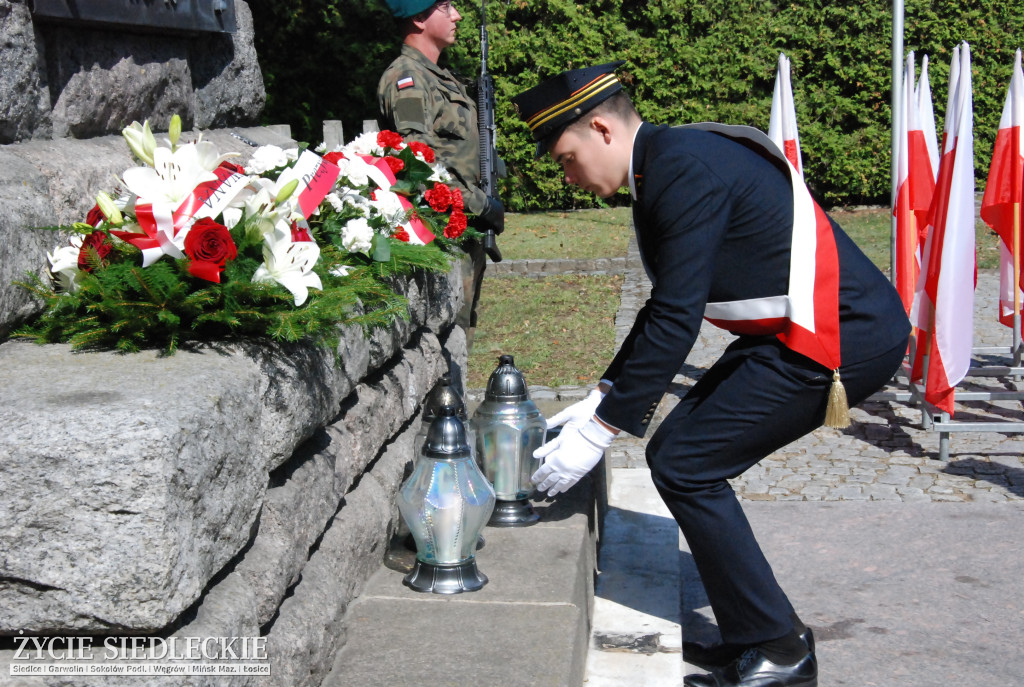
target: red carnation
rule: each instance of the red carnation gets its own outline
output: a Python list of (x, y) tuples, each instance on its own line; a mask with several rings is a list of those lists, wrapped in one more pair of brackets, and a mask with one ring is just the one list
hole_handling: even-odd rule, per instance
[(391, 149), (400, 150), (404, 145), (404, 141), (401, 135), (393, 131), (387, 130), (383, 130), (378, 133), (377, 140), (378, 145), (386, 149), (391, 148)]
[(462, 193), (460, 189), (456, 188), (451, 188), (452, 196), (452, 206), (454, 210), (460, 211), (464, 211), (464, 202)]
[(467, 226), (467, 219), (465, 214), (461, 211), (456, 210), (452, 212), (448, 223), (444, 231), (444, 237), (451, 239), (455, 239), (462, 235)]
[(344, 153), (340, 151), (336, 151), (334, 152), (330, 152), (324, 155), (323, 158), (324, 160), (333, 164), (337, 165), (339, 160), (345, 159)]
[(105, 220), (105, 217), (97, 204), (92, 207), (87, 214), (86, 223), (95, 228), (96, 227)]
[(435, 155), (433, 149), (421, 142), (417, 141), (412, 141), (408, 144), (413, 153), (419, 156), (422, 156), (426, 163), (433, 163), (435, 160)]
[(93, 267), (89, 260), (90, 249), (93, 249), (102, 262), (111, 251), (112, 247), (105, 232), (96, 230), (90, 233), (83, 241), (78, 258), (78, 266), (80, 270), (91, 272)]
[(391, 236), (400, 241), (408, 243), (410, 239), (408, 232), (403, 229), (399, 229)]
[(425, 192), (424, 198), (430, 206), (435, 212), (446, 212), (452, 204), (453, 200), (453, 194), (451, 189), (447, 186), (439, 182), (435, 182), (433, 188)]
[(220, 283), (220, 276), (227, 262), (237, 256), (237, 249), (227, 228), (209, 218), (203, 218), (196, 221), (189, 230), (184, 243), (184, 252), (191, 260), (188, 270), (194, 276), (216, 283)]
[(393, 174), (397, 175), (397, 173), (404, 169), (405, 163), (400, 159), (396, 157), (391, 156), (387, 156), (383, 158), (385, 162), (391, 170)]
[(291, 232), (292, 242), (312, 242), (313, 240), (309, 232), (308, 226), (299, 226), (294, 220), (291, 225)]

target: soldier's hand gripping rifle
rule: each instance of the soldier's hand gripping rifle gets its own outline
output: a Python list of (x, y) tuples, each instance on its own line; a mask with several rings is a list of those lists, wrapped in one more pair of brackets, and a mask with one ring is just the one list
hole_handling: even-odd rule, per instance
[(480, 153), (481, 187), (487, 195), (487, 205), (480, 217), (486, 225), (483, 242), (485, 252), (495, 264), (503, 259), (496, 243), (496, 235), (504, 230), (504, 208), (498, 196), (497, 181), (499, 175), (504, 176), (503, 163), (498, 157), (495, 147), (496, 133), (494, 106), (494, 83), (487, 69), (488, 45), (485, 0), (481, 0), (481, 70), (478, 86), (477, 100)]

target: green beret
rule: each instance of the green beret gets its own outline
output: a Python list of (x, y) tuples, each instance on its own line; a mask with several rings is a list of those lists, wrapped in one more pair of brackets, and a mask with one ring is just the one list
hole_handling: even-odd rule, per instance
[(436, 0), (386, 0), (388, 7), (396, 18), (407, 18), (418, 14), (426, 10), (435, 4)]

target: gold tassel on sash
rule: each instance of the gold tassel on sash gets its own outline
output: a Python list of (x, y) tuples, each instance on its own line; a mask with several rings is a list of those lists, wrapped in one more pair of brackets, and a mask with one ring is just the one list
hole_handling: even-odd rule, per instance
[(824, 425), (829, 427), (842, 429), (850, 426), (850, 419), (848, 402), (845, 390), (840, 378), (838, 367), (834, 372), (833, 379), (828, 398)]

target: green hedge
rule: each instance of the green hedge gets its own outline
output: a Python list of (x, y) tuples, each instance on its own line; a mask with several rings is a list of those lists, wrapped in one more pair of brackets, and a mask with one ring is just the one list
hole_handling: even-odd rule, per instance
[[(712, 120), (767, 128), (778, 53), (785, 52), (791, 58), (793, 90), (807, 177), (814, 193), (826, 204), (888, 203), (890, 178), (891, 4), (885, 3), (768, 2), (749, 0), (596, 0), (491, 0), (487, 6), (491, 46), (489, 67), (496, 80), (499, 147), (510, 171), (502, 190), (508, 208), (518, 210), (595, 206), (595, 197), (566, 187), (556, 167), (548, 159), (533, 161), (528, 132), (515, 115), (509, 98), (564, 69), (618, 59), (627, 61), (620, 73), (644, 118), (657, 124)], [(395, 25), (381, 0), (302, 0), (294, 4), (251, 0), (256, 24), (257, 47), (268, 85), (267, 123), (289, 123), (300, 136), (319, 142), (322, 119), (343, 119), (348, 138), (361, 130), (362, 120), (376, 115), (375, 89), (378, 75), (398, 50)], [(930, 78), (939, 132), (945, 107), (950, 53), (961, 39), (971, 44), (975, 117), (975, 155), (979, 191), (983, 185), (1016, 47), (1024, 43), (1024, 15), (1017, 0), (949, 1), (906, 0), (904, 48), (930, 56)], [(445, 53), (449, 64), (471, 81), (479, 71), (479, 5), (455, 3), (464, 18), (459, 27), (459, 43)]]

